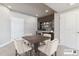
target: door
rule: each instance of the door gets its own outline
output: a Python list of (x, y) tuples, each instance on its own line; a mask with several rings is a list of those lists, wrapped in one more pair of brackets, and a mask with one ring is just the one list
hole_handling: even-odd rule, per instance
[(60, 21), (60, 43), (65, 46), (71, 48), (75, 49), (76, 47), (76, 24), (75, 11), (71, 11), (64, 13), (59, 17), (61, 18)]

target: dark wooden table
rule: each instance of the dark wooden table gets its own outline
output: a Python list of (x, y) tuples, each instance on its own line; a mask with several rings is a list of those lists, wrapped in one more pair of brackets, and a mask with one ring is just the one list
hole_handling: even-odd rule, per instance
[(32, 44), (34, 44), (34, 48), (36, 54), (38, 50), (39, 43), (48, 39), (50, 37), (46, 37), (39, 35), (35, 35), (33, 36), (24, 36), (23, 38), (28, 41)]

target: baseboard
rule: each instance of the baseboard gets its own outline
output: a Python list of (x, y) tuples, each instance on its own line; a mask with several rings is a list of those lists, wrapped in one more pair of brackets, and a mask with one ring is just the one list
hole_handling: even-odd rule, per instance
[(13, 42), (12, 41), (11, 39), (10, 41), (9, 41), (5, 43), (0, 45), (0, 49), (1, 48)]

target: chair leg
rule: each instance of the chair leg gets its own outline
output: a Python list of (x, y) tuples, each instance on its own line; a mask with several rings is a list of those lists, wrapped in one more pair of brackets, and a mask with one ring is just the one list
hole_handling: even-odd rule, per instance
[(17, 49), (16, 51), (16, 56), (19, 56), (17, 55), (21, 56), (21, 55), (17, 53)]
[(30, 57), (32, 54), (31, 55), (32, 51), (30, 50)]
[(38, 56), (40, 56), (40, 52), (38, 50), (37, 55)]
[(50, 56), (55, 56), (53, 54)]
[(55, 53), (50, 56), (57, 56), (57, 52), (55, 52)]
[(57, 56), (57, 52), (55, 52), (55, 56)]
[(17, 57), (17, 50), (15, 50), (16, 54), (15, 54)]

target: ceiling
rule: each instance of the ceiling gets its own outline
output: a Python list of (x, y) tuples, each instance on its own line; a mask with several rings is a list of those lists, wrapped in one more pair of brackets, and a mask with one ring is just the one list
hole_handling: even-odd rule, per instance
[[(3, 3), (5, 4), (1, 4), (8, 8), (12, 11), (20, 12), (21, 13), (26, 14), (37, 17), (41, 17), (53, 14), (55, 12), (53, 11), (60, 12), (58, 13), (64, 12), (71, 9), (78, 7), (79, 7), (79, 4), (77, 3), (73, 5), (71, 5), (68, 3)], [(46, 11), (47, 9), (47, 13)]]
[(9, 8), (10, 10), (19, 12), (33, 16), (37, 17), (41, 17), (49, 15), (55, 12), (50, 8), (44, 4), (40, 3), (4, 3), (3, 5)]
[[(46, 3), (44, 4), (48, 6), (57, 12), (62, 13), (60, 12), (64, 12), (68, 10), (73, 9), (77, 7), (79, 7), (79, 3), (74, 3), (76, 4), (68, 3)], [(73, 4), (71, 5), (69, 4)]]

